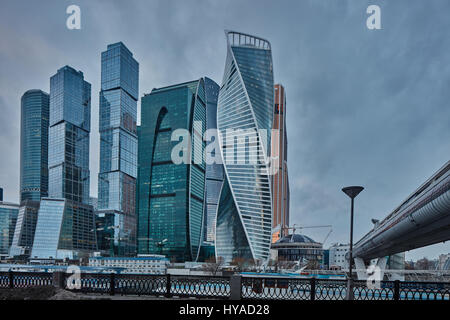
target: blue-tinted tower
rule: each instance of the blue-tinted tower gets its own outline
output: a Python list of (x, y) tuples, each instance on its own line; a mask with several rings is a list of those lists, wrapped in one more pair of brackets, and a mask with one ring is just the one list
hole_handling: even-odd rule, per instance
[(49, 198), (64, 198), (78, 202), (89, 203), (89, 184), (90, 180), (89, 167), (89, 144), (91, 101), (91, 85), (84, 80), (83, 73), (65, 65), (50, 79), (50, 117), (49, 140)]
[(107, 46), (107, 50), (101, 53), (101, 86), (99, 108), (100, 154), (100, 169), (98, 183), (98, 226), (102, 231), (98, 233), (101, 250), (111, 255), (128, 256), (136, 254), (136, 189), (137, 167), (137, 111), (139, 68), (138, 62), (134, 59), (132, 54), (121, 41)]
[(68, 66), (59, 69), (55, 75), (51, 77), (50, 82), (49, 164), (49, 197), (41, 199), (31, 253), (31, 258), (58, 259), (68, 258), (73, 259), (87, 256), (93, 251), (97, 249), (93, 208), (89, 203), (89, 143), (91, 100), (91, 85), (84, 80), (83, 73)]
[[(198, 260), (204, 238), (205, 218), (205, 174), (206, 166), (203, 156), (206, 144), (202, 138), (206, 128), (206, 94), (205, 78), (197, 80), (156, 89), (142, 98), (141, 103), (142, 116), (139, 131), (138, 192), (139, 196), (138, 215), (138, 253), (145, 254), (153, 253), (166, 255), (172, 260), (180, 262)], [(172, 153), (179, 154), (174, 148), (185, 141), (187, 147), (182, 153), (187, 161), (180, 163), (174, 163)], [(187, 133), (187, 137), (176, 133)]]
[(21, 99), (21, 123), (20, 146), (20, 203), (27, 200), (36, 201), (40, 201), (40, 198), (48, 196), (48, 140), (49, 118), (49, 95), (41, 90), (26, 90)]

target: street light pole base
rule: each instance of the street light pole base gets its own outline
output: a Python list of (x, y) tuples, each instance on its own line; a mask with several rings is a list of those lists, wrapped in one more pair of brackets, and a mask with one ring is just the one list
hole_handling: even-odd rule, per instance
[(353, 279), (347, 279), (347, 285), (346, 296), (346, 300), (354, 300), (353, 287)]

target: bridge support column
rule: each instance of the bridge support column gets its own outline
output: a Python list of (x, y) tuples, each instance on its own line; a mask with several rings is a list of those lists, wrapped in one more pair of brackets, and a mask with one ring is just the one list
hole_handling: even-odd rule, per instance
[(387, 261), (387, 257), (377, 258), (375, 264), (371, 263), (367, 268), (363, 259), (359, 258), (354, 258), (358, 280), (368, 280), (369, 278), (375, 281), (382, 281), (385, 273)]

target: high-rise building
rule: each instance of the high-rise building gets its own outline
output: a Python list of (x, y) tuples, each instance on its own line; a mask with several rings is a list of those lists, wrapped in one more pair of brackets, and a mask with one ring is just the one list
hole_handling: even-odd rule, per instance
[(41, 200), (31, 254), (31, 258), (56, 259), (84, 257), (96, 249), (95, 223), (93, 209), (89, 202), (89, 142), (91, 99), (91, 85), (84, 80), (83, 73), (65, 65), (50, 80), (49, 166), (49, 197)]
[(267, 40), (238, 32), (226, 31), (227, 43), (227, 55), (223, 80), (219, 93), (217, 125), (221, 134), (220, 147), (225, 169), (225, 177), (218, 206), (216, 226), (216, 257), (221, 257), (228, 263), (237, 258), (251, 260), (265, 261), (269, 258), (270, 252), (272, 217), (272, 208), (269, 158), (273, 117), (274, 89), (271, 45)]
[(12, 243), (16, 223), (19, 210), (19, 206), (20, 205), (1, 201), (0, 204), (0, 258), (9, 256), (10, 247)]
[(83, 73), (65, 65), (50, 79), (50, 105), (49, 150), (49, 198), (62, 198), (85, 203), (89, 203), (89, 143), (91, 100), (91, 85), (84, 80)]
[(202, 138), (206, 125), (206, 97), (210, 94), (205, 92), (210, 88), (204, 84), (210, 80), (201, 79), (157, 89), (153, 89), (151, 93), (144, 96), (141, 101), (141, 124), (139, 128), (138, 179), (138, 253), (143, 254), (163, 254), (176, 261), (194, 261), (198, 259), (202, 242), (204, 238), (205, 196), (205, 163), (203, 156), (206, 144)]
[[(224, 175), (224, 171), (222, 163), (206, 163), (206, 181), (205, 198), (206, 202), (204, 207), (205, 211), (204, 234), (204, 241), (205, 241), (211, 244), (215, 242), (215, 230), (217, 206), (218, 205), (220, 192), (223, 183)], [(205, 77), (206, 116), (206, 129), (217, 130), (217, 102), (220, 86), (209, 78)], [(212, 152), (216, 152), (220, 153), (220, 150), (212, 150)], [(210, 156), (214, 157), (217, 155), (213, 154)]]
[(40, 201), (40, 198), (48, 196), (48, 138), (49, 116), (49, 95), (41, 90), (28, 90), (23, 95), (21, 99), (21, 111), (20, 160), (20, 203), (27, 200), (36, 201)]
[(280, 238), (288, 235), (289, 217), (289, 201), (290, 193), (287, 166), (287, 149), (286, 112), (286, 97), (284, 87), (279, 84), (275, 84), (275, 99), (272, 132), (272, 141), (271, 145), (272, 151), (271, 156), (273, 163), (277, 168), (276, 172), (272, 177), (271, 187), (272, 189), (272, 208), (273, 212), (272, 221), (272, 228), (276, 229), (275, 233), (272, 238), (272, 243), (276, 242)]
[(3, 188), (0, 188), (0, 201), (3, 201)]
[[(132, 54), (121, 41), (107, 46), (107, 50), (101, 53), (101, 85), (99, 111), (100, 151), (100, 167), (98, 189), (98, 209), (97, 216), (100, 222), (98, 236), (101, 250), (113, 255), (126, 256), (134, 255), (136, 251), (136, 189), (137, 167), (137, 130), (136, 126), (137, 112), (139, 66), (138, 62), (134, 59)], [(105, 241), (107, 237), (112, 240)]]

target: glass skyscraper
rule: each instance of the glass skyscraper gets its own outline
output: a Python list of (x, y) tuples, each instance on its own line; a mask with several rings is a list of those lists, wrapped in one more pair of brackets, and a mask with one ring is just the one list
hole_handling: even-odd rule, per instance
[[(206, 167), (203, 155), (206, 144), (201, 138), (206, 128), (206, 97), (210, 94), (204, 92), (211, 87), (204, 84), (210, 80), (201, 79), (158, 89), (153, 89), (151, 93), (144, 96), (141, 101), (141, 124), (139, 128), (138, 181), (138, 253), (143, 254), (153, 253), (167, 255), (171, 260), (180, 261), (197, 261), (202, 243), (204, 238), (205, 218), (205, 173)], [(182, 155), (186, 161), (178, 164), (173, 162), (172, 153), (178, 156)], [(182, 151), (174, 148), (181, 143), (187, 143)], [(183, 136), (177, 128), (189, 133), (189, 137)]]
[(271, 155), (274, 160), (273, 164), (277, 167), (277, 171), (272, 177), (272, 189), (273, 211), (272, 226), (275, 231), (272, 236), (272, 243), (276, 242), (280, 238), (288, 235), (289, 217), (289, 210), (290, 192), (288, 176), (287, 159), (287, 145), (286, 114), (286, 96), (284, 87), (280, 84), (275, 84), (275, 98), (273, 124), (274, 133), (272, 136), (272, 150)]
[(84, 80), (83, 73), (65, 65), (50, 80), (50, 111), (49, 144), (49, 197), (41, 200), (31, 255), (32, 258), (77, 258), (96, 250), (95, 226), (93, 209), (89, 202), (89, 143), (91, 100), (91, 85)]
[(89, 145), (91, 98), (91, 85), (84, 80), (83, 73), (65, 65), (50, 79), (50, 116), (49, 139), (49, 197), (69, 199), (78, 202), (89, 203)]
[(0, 256), (8, 256), (9, 254), (10, 247), (12, 243), (16, 223), (19, 210), (19, 205), (0, 201)]
[[(223, 165), (220, 163), (214, 163), (210, 164), (206, 164), (206, 195), (205, 197), (206, 201), (205, 206), (204, 241), (214, 244), (215, 236), (216, 214), (220, 191), (223, 183), (224, 173)], [(206, 129), (217, 129), (217, 101), (220, 88), (218, 84), (205, 76), (206, 100)], [(220, 154), (220, 149), (216, 151)]]
[(21, 99), (21, 120), (20, 151), (21, 155), (20, 160), (20, 203), (27, 200), (36, 201), (40, 201), (40, 198), (48, 196), (48, 138), (49, 116), (49, 95), (41, 90), (28, 90), (23, 95)]
[(100, 249), (113, 255), (126, 256), (134, 255), (136, 251), (136, 189), (137, 167), (137, 130), (136, 126), (138, 93), (139, 65), (129, 50), (121, 41), (107, 46), (107, 50), (101, 53), (101, 85), (99, 109), (100, 153), (100, 167), (98, 189), (98, 227), (103, 230), (98, 233)]
[[(220, 147), (225, 169), (225, 178), (221, 193), (217, 212), (216, 231), (216, 257), (221, 257), (228, 263), (237, 258), (264, 262), (269, 258), (271, 238), (272, 210), (269, 163), (269, 158), (274, 99), (274, 88), (271, 47), (269, 42), (261, 38), (233, 31), (226, 31), (227, 43), (227, 55), (223, 80), (218, 99), (217, 124), (220, 131)], [(242, 130), (250, 133), (248, 142), (241, 146), (234, 141), (243, 137), (234, 135), (227, 136), (227, 131)], [(239, 156), (245, 150), (244, 157)], [(249, 161), (253, 157), (258, 161)]]

